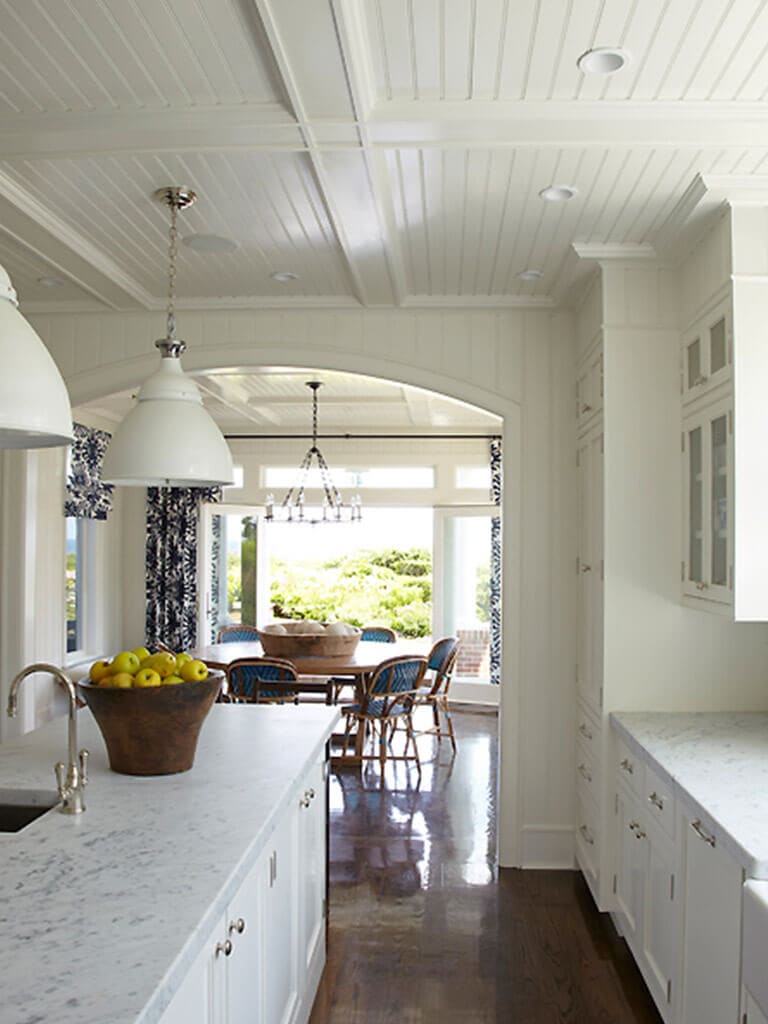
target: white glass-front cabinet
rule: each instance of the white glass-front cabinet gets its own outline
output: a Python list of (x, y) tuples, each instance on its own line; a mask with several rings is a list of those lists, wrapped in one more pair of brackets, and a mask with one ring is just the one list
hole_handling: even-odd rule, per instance
[(727, 382), (731, 372), (733, 344), (730, 300), (719, 304), (709, 313), (700, 319), (683, 337), (681, 367), (681, 387), (684, 404), (696, 401), (708, 392)]
[(681, 567), (683, 592), (687, 597), (729, 605), (733, 603), (733, 417), (730, 399), (721, 399), (685, 419), (682, 438), (685, 506), (684, 556)]

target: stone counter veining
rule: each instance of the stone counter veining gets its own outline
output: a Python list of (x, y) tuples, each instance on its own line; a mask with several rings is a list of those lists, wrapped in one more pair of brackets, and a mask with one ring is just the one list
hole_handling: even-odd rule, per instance
[[(195, 956), (269, 838), (288, 799), (293, 797), (301, 778), (320, 755), (339, 716), (337, 709), (323, 706), (215, 706), (202, 727), (194, 768), (183, 774), (142, 778), (112, 774), (101, 735), (87, 708), (78, 713), (79, 743), (91, 752), (85, 814), (70, 817), (53, 810), (17, 834), (0, 833), (0, 1024), (150, 1024), (158, 1020)], [(66, 758), (66, 720), (59, 720), (0, 748), (0, 788), (54, 789), (53, 763)]]
[(625, 742), (639, 754), (645, 754), (653, 765), (673, 786), (679, 799), (692, 817), (700, 817), (705, 828), (714, 833), (723, 846), (743, 867), (747, 877), (768, 879), (768, 713), (678, 713), (666, 712), (648, 713), (611, 713), (611, 721)]

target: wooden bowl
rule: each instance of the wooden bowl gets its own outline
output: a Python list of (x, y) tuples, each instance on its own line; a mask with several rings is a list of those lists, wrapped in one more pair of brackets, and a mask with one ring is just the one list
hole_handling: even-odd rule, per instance
[(294, 632), (285, 634), (279, 634), (258, 630), (258, 636), (265, 654), (271, 657), (284, 658), (289, 660), (293, 657), (345, 657), (351, 655), (355, 650), (362, 634), (361, 629), (353, 634), (303, 634)]
[(79, 691), (92, 713), (104, 737), (111, 769), (118, 773), (143, 776), (172, 774), (189, 770), (193, 764), (200, 729), (220, 690), (224, 676), (223, 672), (211, 671), (206, 680), (156, 687), (121, 689), (96, 686), (86, 680), (78, 683)]

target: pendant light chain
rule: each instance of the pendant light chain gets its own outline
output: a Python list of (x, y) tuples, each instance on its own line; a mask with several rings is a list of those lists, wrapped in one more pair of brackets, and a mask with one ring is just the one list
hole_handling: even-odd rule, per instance
[(178, 215), (178, 206), (176, 200), (172, 199), (169, 204), (171, 213), (170, 220), (168, 255), (169, 259), (168, 282), (167, 323), (167, 334), (169, 340), (175, 338), (176, 332), (175, 297), (177, 271), (176, 264), (178, 253), (177, 243), (178, 239), (177, 219)]

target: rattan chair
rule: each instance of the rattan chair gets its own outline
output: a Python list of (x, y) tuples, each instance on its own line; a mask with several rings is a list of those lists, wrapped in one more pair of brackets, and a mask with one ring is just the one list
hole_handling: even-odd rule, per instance
[(228, 693), (230, 701), (236, 703), (298, 703), (299, 688), (296, 669), (291, 662), (281, 659), (263, 657), (255, 658), (237, 659), (230, 664), (227, 670)]
[[(461, 641), (454, 637), (445, 637), (437, 641), (433, 646), (427, 659), (428, 667), (434, 674), (431, 681), (426, 685), (421, 686), (417, 698), (418, 705), (431, 705), (433, 716), (433, 724), (430, 728), (417, 730), (416, 735), (430, 734), (437, 736), (439, 742), (444, 735), (450, 738), (453, 750), (456, 751), (456, 742), (448, 698), (448, 693)], [(444, 728), (441, 724), (440, 716), (442, 712), (444, 722)]]
[[(397, 634), (393, 629), (383, 626), (371, 626), (363, 628), (360, 639), (363, 641), (370, 641), (388, 643), (395, 643), (397, 639)], [(338, 703), (339, 697), (344, 687), (347, 686), (356, 687), (357, 683), (355, 677), (334, 677), (329, 680), (332, 688), (332, 699), (334, 704)]]
[[(370, 754), (363, 753), (354, 755), (356, 762), (358, 755), (364, 760), (378, 760), (383, 773), (387, 759), (400, 760), (414, 759), (420, 773), (420, 763), (411, 716), (414, 705), (427, 665), (427, 658), (407, 655), (389, 659), (381, 663), (371, 676), (361, 701), (343, 708), (346, 724), (341, 753), (337, 762), (343, 764), (345, 758), (351, 761), (348, 752), (354, 724), (367, 737), (368, 731), (378, 750)], [(400, 756), (390, 752), (391, 728), (398, 720), (405, 724), (406, 737), (404, 752)], [(409, 753), (409, 747), (413, 748), (413, 754)]]
[(217, 643), (250, 642), (259, 640), (258, 632), (255, 626), (245, 625), (233, 625), (220, 628), (217, 637)]

